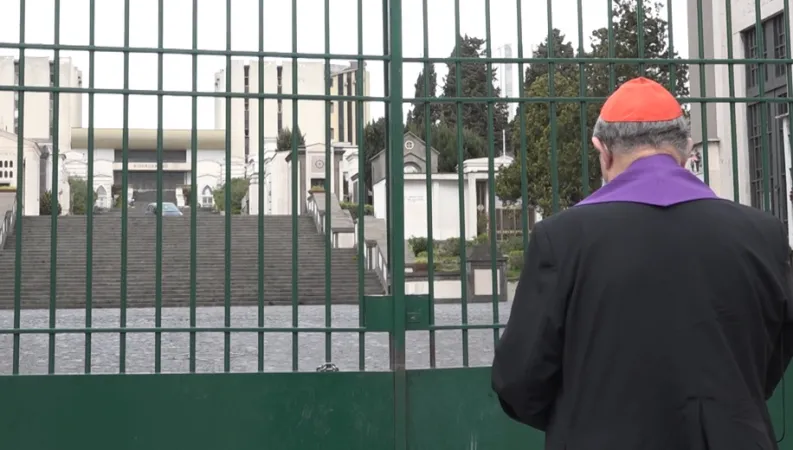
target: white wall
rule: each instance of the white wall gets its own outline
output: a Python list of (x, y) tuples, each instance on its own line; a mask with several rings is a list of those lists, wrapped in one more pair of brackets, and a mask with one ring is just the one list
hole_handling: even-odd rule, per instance
[[(335, 125), (326, 123), (325, 110), (325, 102), (301, 100), (298, 104), (298, 114), (297, 123), (305, 137), (306, 144), (325, 143), (326, 129)], [(325, 95), (325, 61), (308, 62), (302, 61), (297, 64), (297, 93), (304, 95)], [(231, 61), (231, 92), (245, 93), (245, 66), (249, 65), (248, 93), (259, 93), (259, 64), (257, 60), (249, 61), (237, 59)], [(233, 127), (231, 137), (233, 153), (238, 156), (244, 155), (244, 98), (233, 98), (231, 102), (231, 122)], [(249, 98), (249, 124), (250, 154), (255, 153), (258, 144), (259, 128), (259, 100)], [(264, 135), (270, 137), (278, 136), (278, 101), (274, 99), (264, 100), (265, 127)], [(277, 93), (277, 73), (279, 62), (268, 61), (263, 64), (264, 93)], [(282, 68), (282, 94), (293, 94), (293, 67), (291, 61), (284, 61)], [(226, 129), (226, 98), (215, 98), (215, 129)], [(282, 127), (293, 129), (293, 100), (282, 100)], [(215, 92), (226, 92), (226, 67), (215, 74)], [(364, 119), (368, 119), (368, 104), (366, 104)]]
[[(25, 184), (23, 188), (24, 204), (23, 215), (39, 215), (40, 179), (40, 153), (36, 144), (30, 141), (23, 141), (24, 173), (24, 180)], [(4, 166), (2, 175), (3, 181), (12, 186), (18, 186), (20, 172), (17, 163), (18, 137), (3, 130), (0, 134), (0, 161)]]
[[(441, 175), (435, 174), (432, 181), (432, 205), (433, 239), (442, 240), (460, 236), (459, 216), (460, 212), (457, 179), (457, 175)], [(428, 237), (426, 180), (422, 174), (410, 175), (406, 174), (404, 186), (404, 199), (405, 237)], [(386, 210), (385, 179), (373, 186), (374, 198), (374, 214), (376, 218), (387, 219)], [(471, 216), (476, 221), (476, 208), (466, 205), (463, 213), (470, 218), (466, 221), (465, 234), (465, 239), (472, 239), (476, 237), (476, 227), (467, 226)], [(464, 196), (464, 203), (468, 204), (469, 195), (466, 189)]]
[[(0, 131), (5, 131), (10, 133), (14, 133), (14, 116), (15, 106), (14, 97), (15, 93), (12, 91), (0, 91)], [(0, 85), (5, 85), (12, 86), (16, 84), (14, 78), (14, 57), (5, 56), (0, 58)]]
[[(46, 92), (26, 92), (24, 96), (25, 108), (23, 137), (27, 139), (50, 139), (50, 94)], [(70, 144), (71, 129), (74, 126), (80, 127), (82, 113), (81, 96), (77, 94), (60, 94), (59, 129), (59, 137), (62, 150)], [(50, 57), (25, 57), (25, 86), (49, 87), (51, 83), (50, 78)], [(15, 99), (15, 93), (11, 91), (0, 92), (0, 130), (14, 133)], [(61, 58), (59, 62), (60, 66), (60, 87), (76, 87), (81, 77), (81, 73), (73, 64), (71, 58)], [(16, 85), (15, 78), (15, 58), (10, 56), (1, 56), (0, 61), (0, 85)]]
[(291, 174), (289, 165), (286, 161), (287, 152), (278, 152), (267, 165), (267, 172), (269, 175), (266, 186), (270, 193), (271, 202), (269, 214), (280, 215), (286, 215), (291, 214)]

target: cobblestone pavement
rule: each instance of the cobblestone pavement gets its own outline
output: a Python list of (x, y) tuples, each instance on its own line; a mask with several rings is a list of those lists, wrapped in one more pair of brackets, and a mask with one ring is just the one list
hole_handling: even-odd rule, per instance
[[(84, 369), (85, 347), (85, 334), (65, 334), (55, 336), (56, 373), (82, 373)], [(155, 341), (153, 333), (127, 333), (126, 359), (127, 373), (150, 373), (154, 371)], [(41, 374), (47, 372), (49, 335), (24, 334), (20, 340), (20, 372), (24, 374)], [(118, 373), (120, 336), (116, 333), (99, 333), (92, 335), (92, 373)], [(223, 372), (224, 333), (199, 333), (196, 338), (196, 366), (199, 373)], [(168, 373), (188, 372), (189, 368), (189, 333), (162, 333), (162, 371)], [(232, 333), (230, 349), (231, 372), (256, 372), (258, 364), (258, 333)], [(264, 340), (265, 371), (292, 371), (292, 333), (266, 333)], [(359, 333), (332, 333), (331, 361), (342, 371), (359, 370)], [(321, 333), (300, 333), (297, 342), (299, 371), (312, 371), (325, 362), (325, 335)], [(462, 367), (463, 332), (459, 330), (436, 332), (436, 367)], [(472, 330), (467, 332), (470, 366), (486, 366), (492, 362), (494, 335), (493, 330)], [(365, 343), (365, 371), (388, 370), (388, 337), (382, 333), (367, 333)], [(429, 332), (408, 332), (406, 359), (408, 369), (429, 367)], [(358, 306), (340, 305), (332, 308), (331, 322), (333, 327), (358, 327)], [(292, 322), (291, 306), (267, 306), (265, 310), (265, 327), (289, 327)], [(300, 306), (298, 317), (300, 327), (322, 327), (325, 320), (324, 306)], [(436, 305), (435, 319), (438, 325), (456, 325), (461, 323), (461, 304)], [(224, 324), (224, 308), (199, 308), (197, 312), (197, 327), (218, 327)], [(474, 304), (468, 306), (468, 323), (473, 324), (493, 324), (493, 304)], [(162, 320), (163, 327), (189, 327), (189, 308), (163, 309)], [(57, 328), (81, 328), (85, 326), (85, 315), (83, 310), (58, 310)], [(134, 309), (127, 312), (127, 327), (144, 328), (154, 326), (154, 309)], [(233, 327), (257, 326), (257, 307), (232, 308), (231, 323)], [(23, 310), (21, 320), (21, 328), (47, 328), (49, 315), (47, 310)], [(0, 374), (11, 374), (13, 349), (11, 335), (0, 335)], [(119, 325), (119, 310), (93, 310), (93, 326), (97, 328), (113, 328)], [(0, 329), (13, 328), (13, 311), (0, 311)], [(511, 302), (498, 304), (500, 322), (504, 324), (509, 314)], [(510, 286), (510, 300), (515, 286)]]

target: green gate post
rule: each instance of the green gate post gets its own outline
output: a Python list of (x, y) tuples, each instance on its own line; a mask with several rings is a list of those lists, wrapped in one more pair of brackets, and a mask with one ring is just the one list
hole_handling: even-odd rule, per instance
[(18, 130), (23, 131), (18, 133), (17, 140), (17, 181), (15, 230), (15, 234), (18, 238), (15, 241), (15, 256), (16, 260), (14, 274), (14, 315), (13, 320), (14, 324), (12, 374), (17, 375), (20, 369), (20, 335), (18, 331), (21, 325), (22, 253), (22, 241), (19, 237), (22, 236), (22, 223), (24, 203), (24, 144), (23, 140), (25, 119), (25, 97), (24, 93), (25, 81), (25, 48), (21, 46), (25, 41), (26, 23), (26, 0), (20, 0), (20, 24), (19, 39), (20, 47), (19, 52), (20, 56), (19, 73)]
[(388, 250), (390, 259), (391, 285), (391, 293), (393, 300), (394, 331), (391, 336), (394, 377), (395, 448), (401, 450), (408, 448), (407, 433), (407, 384), (405, 360), (406, 341), (405, 274), (405, 262), (404, 249), (405, 241), (404, 218), (404, 155), (402, 150), (404, 142), (403, 113), (403, 87), (402, 10), (402, 0), (388, 0), (389, 57), (389, 100), (388, 107), (390, 119), (388, 123), (389, 133), (389, 153), (388, 182), (389, 200), (390, 244)]

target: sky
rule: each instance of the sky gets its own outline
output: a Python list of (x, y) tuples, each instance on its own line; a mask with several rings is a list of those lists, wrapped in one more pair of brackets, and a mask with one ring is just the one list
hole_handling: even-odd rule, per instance
[[(339, 54), (358, 54), (358, 0), (330, 0), (330, 51)], [(428, 0), (428, 45), (430, 57), (449, 57), (455, 42), (454, 0)], [(297, 6), (297, 52), (324, 53), (325, 0), (296, 0)], [(292, 52), (292, 1), (263, 0), (265, 9), (264, 51)], [(198, 48), (223, 51), (226, 47), (226, 0), (198, 0)], [(258, 51), (259, 0), (233, 0), (231, 15), (231, 46), (233, 50)], [(192, 0), (164, 0), (164, 47), (190, 49), (192, 45)], [(99, 46), (124, 46), (124, 0), (95, 0), (95, 43)], [(490, 0), (490, 42), (493, 50), (505, 44), (512, 44), (514, 57), (518, 57), (517, 0)], [(158, 0), (132, 0), (130, 8), (130, 45), (134, 47), (158, 47)], [(60, 43), (70, 45), (89, 45), (89, 0), (61, 0)], [(50, 44), (54, 43), (54, 0), (26, 0), (26, 43)], [(547, 1), (522, 0), (523, 55), (530, 56), (531, 52), (548, 34)], [(422, 57), (424, 44), (422, 0), (402, 0), (403, 50), (405, 57)], [(383, 16), (381, 0), (362, 0), (363, 54), (383, 55)], [(123, 53), (96, 52), (94, 71), (96, 88), (123, 88)], [(191, 55), (164, 55), (163, 72), (165, 90), (191, 90), (192, 70)], [(130, 89), (157, 89), (157, 54), (137, 54), (130, 56)], [(460, 33), (486, 38), (486, 0), (460, 0)], [(577, 0), (552, 0), (552, 21), (577, 47), (578, 37)], [(95, 96), (95, 126), (116, 128), (122, 125), (122, 96), (104, 94)], [(133, 96), (130, 101), (130, 126), (134, 128), (157, 128), (156, 96)], [(191, 124), (191, 99), (187, 97), (165, 97), (163, 119), (165, 128), (189, 128)], [(591, 31), (607, 25), (607, 0), (582, 0), (585, 45), (588, 50)], [(4, 0), (0, 21), (0, 43), (19, 43), (19, 0)], [(199, 90), (214, 91), (214, 74), (225, 67), (225, 56), (200, 56), (197, 67)], [(686, 1), (669, 0), (673, 2), (675, 46), (683, 57), (687, 56)], [(199, 99), (198, 115), (199, 129), (214, 127), (213, 98)], [(371, 78), (371, 96), (383, 96), (383, 63), (371, 60), (368, 64)], [(83, 73), (84, 87), (89, 85), (89, 52), (61, 51), (61, 57), (72, 57)], [(423, 66), (405, 63), (403, 80), (405, 97), (413, 96), (415, 79)], [(372, 120), (383, 115), (384, 106), (372, 103)], [(53, 55), (52, 51), (28, 50), (29, 55)], [(16, 55), (15, 49), (0, 48), (0, 55)], [(445, 66), (438, 64), (439, 84), (445, 75)], [(85, 97), (83, 126), (87, 125), (88, 104)], [(513, 80), (517, 87), (517, 69)]]

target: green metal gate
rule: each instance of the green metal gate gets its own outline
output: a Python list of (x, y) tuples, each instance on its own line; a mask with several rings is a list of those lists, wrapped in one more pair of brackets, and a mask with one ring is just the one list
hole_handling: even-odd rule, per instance
[[(164, 0), (158, 0), (157, 48), (131, 47), (130, 0), (115, 1), (124, 11), (124, 46), (107, 46), (96, 40), (96, 0), (89, 0), (89, 45), (61, 45), (60, 24), (66, 1), (54, 0), (54, 44), (26, 43), (26, 29), (37, 12), (19, 0), (19, 40), (0, 43), (0, 48), (18, 51), (18, 83), (0, 83), (0, 92), (18, 92), (18, 129), (25, 130), (26, 94), (52, 93), (52, 193), (62, 191), (61, 157), (72, 144), (61, 142), (61, 95), (86, 93), (88, 114), (86, 153), (100, 151), (95, 96), (109, 94), (123, 95), (121, 199), (126, 198), (134, 130), (130, 129), (130, 96), (156, 97), (157, 203), (163, 203), (164, 156), (170, 131), (165, 130), (163, 100), (166, 95), (191, 99), (189, 211), (182, 217), (136, 217), (141, 207), (121, 200), (112, 211), (100, 214), (86, 200), (85, 217), (26, 217), (22, 206), (16, 209), (15, 230), (0, 253), (0, 308), (0, 370), (0, 446), (15, 449), (326, 449), (412, 449), (543, 448), (542, 436), (507, 420), (490, 388), (489, 361), (508, 311), (511, 280), (519, 270), (533, 221), (573, 204), (599, 186), (600, 176), (589, 142), (591, 126), (605, 95), (628, 77), (642, 73), (662, 78), (689, 106), (702, 132), (701, 171), (706, 182), (716, 173), (733, 181), (720, 195), (760, 206), (787, 221), (786, 157), (790, 162), (790, 134), (780, 140), (769, 124), (788, 107), (787, 95), (766, 94), (767, 76), (758, 76), (757, 96), (742, 95), (734, 73), (775, 73), (791, 85), (790, 0), (779, 13), (783, 24), (766, 33), (767, 13), (756, 0), (754, 34), (742, 59), (729, 38), (726, 58), (707, 56), (705, 30), (723, 29), (732, 37), (732, 0), (688, 0), (698, 22), (698, 56), (676, 59), (672, 26), (660, 28), (668, 42), (657, 55), (658, 30), (644, 22), (673, 19), (672, 1), (657, 5), (635, 0), (601, 0), (605, 23), (598, 52), (585, 50), (583, 0), (576, 0), (578, 43), (559, 49), (553, 16), (567, 11), (547, 0), (547, 45), (531, 51), (523, 45), (523, 20), (536, 5), (516, 0), (517, 56), (493, 57), (491, 0), (478, 2), (487, 25), (483, 42), (477, 47), (461, 29), (461, 0), (453, 0), (455, 48), (451, 58), (429, 57), (428, 0), (422, 0), (423, 57), (403, 54), (405, 0), (382, 0), (382, 54), (364, 54), (363, 0), (357, 0), (357, 54), (330, 53), (330, 0), (324, 0), (324, 53), (298, 53), (297, 14), (292, 15), (292, 52), (271, 52), (263, 36), (269, 2), (258, 0), (259, 51), (232, 51), (232, 0), (226, 0), (226, 50), (199, 49), (198, 13), (208, 0), (192, 1), (192, 49), (166, 48)], [(231, 163), (226, 164), (213, 202), (228, 212), (221, 216), (199, 210), (205, 195), (199, 183), (198, 99), (213, 98), (225, 105), (225, 130), (233, 129), (232, 104), (243, 100), (259, 131), (245, 137), (253, 164), (245, 160), (247, 196), (239, 198)], [(348, 199), (342, 198), (335, 148), (322, 145), (324, 172), (307, 184), (307, 150), (300, 136), (299, 107), (311, 101), (324, 103), (323, 142), (338, 141), (341, 129), (355, 129), (345, 137), (357, 144), (357, 181)], [(280, 225), (264, 214), (268, 199), (266, 138), (280, 131), (282, 106), (291, 107), (278, 143), (289, 164), (289, 225)], [(61, 64), (53, 64), (52, 86), (26, 85), (26, 55), (48, 50), (56, 61), (69, 52), (88, 52), (87, 86), (62, 86)], [(253, 58), (249, 91), (200, 91), (197, 64), (203, 56), (225, 57), (225, 86), (233, 85), (233, 58)], [(125, 73), (121, 90), (95, 86), (95, 54), (123, 52)], [(191, 55), (194, 75), (189, 89), (165, 91), (163, 61), (165, 55)], [(131, 54), (157, 54), (157, 90), (132, 89), (129, 71)], [(793, 449), (789, 433), (793, 393), (783, 385), (769, 404), (782, 448)], [(436, 96), (431, 75), (418, 79), (414, 98), (403, 93), (405, 68), (420, 63), (425, 75), (442, 63), (449, 68), (446, 91)], [(299, 92), (299, 58), (324, 61), (324, 94)], [(515, 64), (520, 97), (500, 98), (492, 81), (495, 64)], [(265, 66), (271, 58), (284, 58), (283, 71), (291, 68), (291, 91), (266, 85)], [(729, 132), (714, 143), (708, 136), (710, 105), (728, 105)], [(368, 95), (365, 63), (383, 68), (383, 95)], [(131, 373), (136, 350), (153, 349), (151, 373)], [(729, 94), (720, 96), (705, 67), (725, 67)], [(84, 185), (86, 199), (94, 198), (98, 168), (89, 156)], [(384, 120), (365, 127), (365, 104), (384, 103)], [(321, 232), (321, 271), (314, 271), (312, 246), (311, 227)], [(222, 336), (222, 352), (202, 360), (198, 355), (212, 343), (203, 336)], [(330, 60), (357, 61), (347, 77), (337, 77)], [(151, 225), (153, 249), (140, 248), (135, 233)], [(28, 142), (18, 133), (16, 167), (25, 167)], [(111, 273), (108, 256), (113, 238), (118, 242), (118, 270)], [(679, 76), (689, 64), (702, 67), (690, 86)], [(16, 205), (24, 205), (32, 185), (17, 183)], [(278, 101), (279, 126), (266, 114), (265, 101)], [(379, 150), (384, 161), (383, 184), (373, 187)], [(224, 134), (225, 162), (234, 160), (231, 132)], [(517, 104), (517, 119), (504, 124), (505, 103)], [(206, 310), (222, 317), (222, 325), (202, 326)], [(247, 356), (254, 363), (246, 374), (234, 369), (234, 363)], [(335, 128), (341, 104), (355, 115)], [(355, 280), (343, 278), (343, 264), (355, 261)], [(776, 42), (771, 54), (759, 53), (766, 35)], [(751, 174), (738, 168), (749, 144)], [(474, 175), (477, 155), (487, 169), (478, 183)], [(211, 243), (213, 223), (222, 229), (222, 245)], [(222, 262), (199, 257), (222, 246)], [(215, 272), (221, 281), (217, 291), (203, 280)], [(299, 320), (309, 310), (322, 316), (307, 325)], [(59, 211), (58, 194), (47, 204), (40, 210)], [(408, 174), (406, 169), (423, 163), (426, 175)], [(299, 359), (314, 346), (321, 355), (309, 361)], [(150, 250), (154, 256), (146, 265), (134, 259)], [(502, 156), (502, 145), (515, 153), (514, 163)], [(482, 77), (480, 86), (467, 85), (471, 73)], [(281, 359), (290, 365), (273, 371), (271, 361)], [(64, 291), (82, 284), (80, 299)], [(235, 209), (259, 211), (250, 220)], [(166, 370), (169, 364), (182, 361), (184, 370)], [(717, 169), (728, 154), (731, 170)], [(741, 129), (747, 115), (758, 123)], [(454, 195), (438, 197), (442, 185)], [(252, 270), (257, 280), (238, 278)], [(288, 279), (288, 290), (273, 294)], [(354, 283), (356, 295), (342, 293)], [(525, 207), (508, 206), (522, 198)], [(304, 0), (292, 0), (293, 12)], [(97, 373), (97, 364), (113, 368)]]

